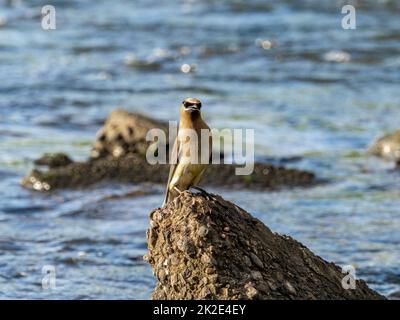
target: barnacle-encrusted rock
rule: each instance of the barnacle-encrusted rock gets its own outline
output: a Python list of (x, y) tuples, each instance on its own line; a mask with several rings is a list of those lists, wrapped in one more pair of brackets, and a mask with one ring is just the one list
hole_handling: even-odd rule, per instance
[(154, 210), (150, 215), (151, 223), (147, 234), (148, 252), (144, 258), (149, 262), (158, 281), (152, 297), (156, 299), (380, 299), (384, 298), (369, 288), (363, 280), (356, 280), (356, 289), (346, 289), (342, 288), (342, 279), (346, 276), (336, 264), (326, 262), (297, 241), (287, 236), (282, 236), (274, 233), (260, 221), (242, 209), (216, 195), (192, 194), (187, 190), (164, 208)]
[(120, 157), (129, 153), (146, 154), (147, 147), (149, 146), (149, 142), (146, 141), (146, 137), (148, 130), (156, 128), (168, 133), (168, 125), (164, 122), (152, 119), (140, 114), (128, 112), (122, 109), (117, 109), (111, 112), (104, 125), (97, 133), (97, 137), (91, 152), (91, 158), (97, 158), (109, 155), (116, 157)]

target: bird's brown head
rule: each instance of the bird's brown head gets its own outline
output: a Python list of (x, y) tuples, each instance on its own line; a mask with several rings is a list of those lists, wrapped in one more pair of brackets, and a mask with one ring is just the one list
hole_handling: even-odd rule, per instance
[(201, 115), (201, 111), (200, 111), (202, 106), (201, 101), (195, 98), (187, 98), (182, 102), (181, 109), (181, 117), (190, 117), (193, 121)]

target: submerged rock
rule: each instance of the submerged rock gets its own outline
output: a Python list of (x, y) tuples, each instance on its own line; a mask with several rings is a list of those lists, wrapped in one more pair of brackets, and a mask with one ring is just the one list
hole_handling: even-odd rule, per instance
[[(58, 188), (70, 188), (87, 186), (105, 180), (113, 180), (134, 183), (148, 182), (153, 183), (166, 183), (170, 166), (161, 164), (151, 165), (146, 161), (145, 155), (150, 143), (146, 141), (146, 135), (149, 130), (155, 128), (162, 129), (168, 137), (168, 128), (165, 122), (154, 120), (139, 114), (130, 113), (121, 109), (117, 109), (110, 114), (104, 125), (99, 131), (91, 153), (91, 158), (84, 162), (73, 162), (65, 155), (54, 157), (46, 155), (34, 163), (49, 166), (48, 170), (33, 169), (22, 181), (22, 185), (28, 188), (40, 191), (46, 191)], [(255, 162), (254, 171), (251, 175), (241, 176), (235, 174), (235, 165), (230, 164), (210, 165), (204, 175), (201, 183), (214, 186), (259, 189), (275, 189), (283, 187), (306, 186), (314, 185), (317, 181), (315, 175), (310, 172)]]
[(363, 280), (356, 280), (356, 289), (343, 289), (342, 280), (345, 276), (335, 264), (327, 262), (315, 255), (307, 248), (292, 238), (274, 233), (260, 221), (239, 207), (217, 195), (192, 194), (186, 190), (164, 208), (154, 210), (150, 215), (150, 227), (147, 233), (148, 252), (144, 258), (149, 262), (158, 281), (152, 296), (155, 299), (385, 299), (380, 295), (369, 288)]
[(369, 153), (376, 156), (381, 157), (385, 159), (391, 161), (395, 161), (399, 166), (400, 160), (400, 130), (398, 130), (391, 134), (386, 135), (378, 139), (372, 144), (368, 150)]
[(392, 292), (388, 297), (389, 300), (400, 300), (400, 291), (394, 291), (396, 292)]
[(73, 162), (66, 154), (62, 153), (45, 153), (43, 156), (36, 160), (34, 162), (35, 165), (43, 166), (47, 166), (51, 168), (61, 167), (66, 166), (72, 163)]

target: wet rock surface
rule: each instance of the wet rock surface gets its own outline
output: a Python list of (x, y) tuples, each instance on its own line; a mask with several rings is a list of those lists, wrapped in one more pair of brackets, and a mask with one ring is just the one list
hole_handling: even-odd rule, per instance
[[(151, 183), (166, 183), (168, 176), (169, 166), (160, 164), (150, 165), (142, 155), (136, 154), (129, 154), (118, 158), (111, 156), (85, 162), (74, 162), (65, 166), (51, 168), (48, 170), (42, 170), (34, 169), (22, 180), (22, 185), (30, 189), (41, 191), (64, 188), (84, 187), (105, 180), (115, 180), (123, 182), (136, 183), (148, 182)], [(267, 189), (275, 189), (283, 187), (306, 186), (315, 185), (317, 181), (314, 174), (294, 169), (286, 169), (283, 167), (276, 167), (271, 165), (258, 163), (255, 166), (254, 172), (250, 175), (244, 176), (235, 175), (235, 165), (210, 165), (203, 177), (201, 184), (213, 186), (217, 186), (234, 188)], [(46, 188), (41, 186), (46, 184)]]
[[(46, 191), (61, 188), (69, 188), (84, 187), (105, 180), (114, 180), (133, 183), (147, 182), (152, 183), (165, 183), (168, 177), (169, 165), (150, 165), (145, 158), (146, 150), (152, 144), (146, 141), (146, 135), (149, 130), (155, 128), (163, 130), (168, 135), (168, 129), (165, 122), (154, 120), (139, 114), (130, 113), (121, 109), (115, 109), (107, 119), (104, 126), (99, 130), (91, 152), (91, 156), (86, 162), (74, 162), (65, 154), (45, 155), (34, 163), (38, 165), (48, 165), (48, 169), (33, 169), (22, 181), (22, 186), (39, 191)], [(313, 185), (318, 182), (314, 174), (310, 172), (262, 163), (256, 163), (252, 175), (240, 176), (235, 174), (235, 165), (230, 164), (210, 165), (205, 173), (201, 183), (205, 185), (240, 188), (261, 189), (275, 189), (283, 187), (308, 186)]]
[(72, 163), (73, 162), (66, 154), (62, 153), (47, 153), (40, 157), (41, 158), (35, 160), (33, 164), (40, 166), (48, 166), (49, 168), (53, 168), (66, 166)]
[(392, 134), (388, 134), (378, 139), (372, 144), (368, 150), (369, 154), (383, 158), (390, 161), (395, 161), (399, 167), (400, 163), (400, 130), (398, 130)]
[(254, 218), (247, 212), (217, 195), (193, 194), (186, 191), (164, 208), (154, 210), (150, 215), (150, 227), (147, 234), (148, 252), (144, 258), (149, 262), (158, 281), (152, 296), (153, 299), (383, 299), (385, 298), (369, 288), (363, 280), (357, 280), (355, 289), (344, 290), (341, 283), (344, 275), (339, 267), (320, 258), (300, 243), (290, 237), (275, 234), (259, 220)]

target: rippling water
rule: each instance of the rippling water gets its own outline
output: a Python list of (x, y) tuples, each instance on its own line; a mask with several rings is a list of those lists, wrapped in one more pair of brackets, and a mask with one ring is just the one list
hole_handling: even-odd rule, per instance
[[(364, 149), (375, 137), (399, 127), (400, 89), (400, 3), (395, 1), (357, 1), (357, 30), (342, 30), (341, 25), (340, 1), (240, 1), (151, 1), (52, 1), (57, 11), (57, 31), (42, 31), (40, 21), (41, 1), (0, 1), (0, 298), (148, 299), (155, 283), (149, 266), (141, 260), (146, 250), (145, 233), (148, 223), (148, 213), (162, 202), (162, 186), (156, 186), (144, 197), (126, 197), (125, 194), (143, 187), (137, 185), (101, 184), (85, 190), (71, 190), (42, 194), (24, 190), (18, 183), (32, 166), (32, 161), (44, 152), (66, 151), (76, 160), (88, 157), (90, 143), (105, 117), (116, 105), (164, 119), (176, 119), (179, 103), (184, 97), (193, 96), (202, 99), (207, 120), (212, 127), (251, 128), (256, 129), (257, 157), (261, 160), (298, 156), (299, 160), (286, 165), (311, 170), (320, 177), (329, 179), (331, 183), (310, 189), (299, 189), (276, 192), (233, 192), (227, 188), (212, 190), (238, 203), (278, 232), (289, 234), (305, 244), (322, 257), (342, 265), (352, 264), (371, 287), (386, 295), (400, 290), (400, 173), (392, 170), (392, 165), (365, 156)], [(58, 287), (51, 292), (41, 289), (42, 269), (43, 265), (56, 265)]]

